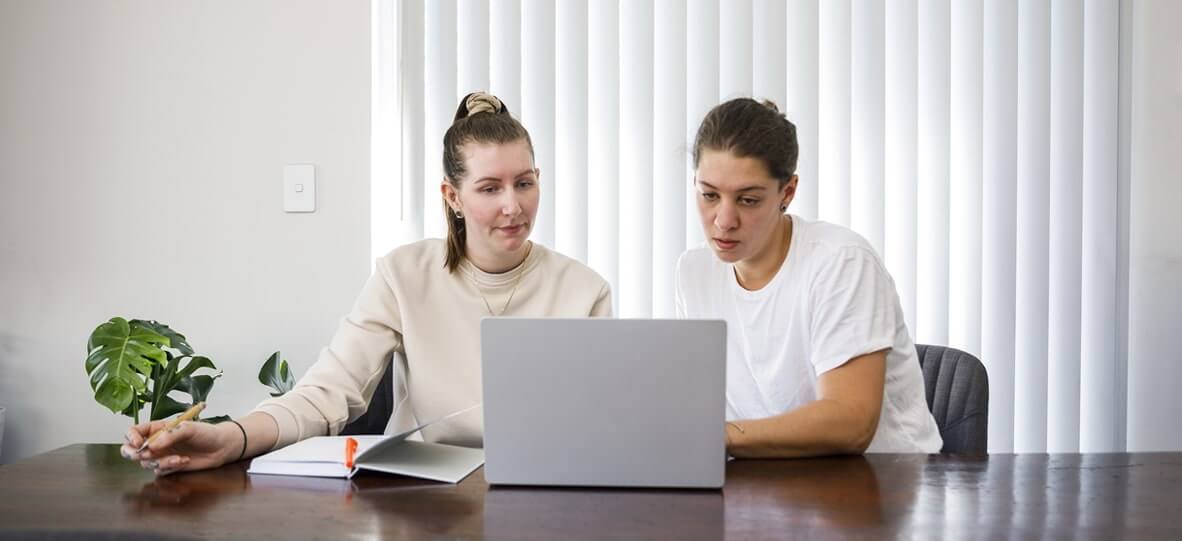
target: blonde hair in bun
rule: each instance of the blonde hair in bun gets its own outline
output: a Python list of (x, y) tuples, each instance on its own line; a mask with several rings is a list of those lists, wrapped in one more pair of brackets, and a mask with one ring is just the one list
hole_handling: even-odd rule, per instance
[(498, 113), (502, 109), (503, 104), (496, 96), (482, 92), (474, 92), (468, 96), (465, 102), (468, 117), (482, 113)]

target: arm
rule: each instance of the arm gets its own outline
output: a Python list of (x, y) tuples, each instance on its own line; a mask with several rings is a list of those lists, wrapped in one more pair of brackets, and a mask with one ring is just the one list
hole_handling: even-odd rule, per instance
[(612, 298), (610, 286), (606, 283), (604, 283), (596, 300), (591, 310), (590, 317), (612, 317)]
[(818, 379), (818, 400), (774, 417), (737, 421), (726, 425), (727, 451), (733, 456), (743, 458), (782, 458), (845, 454), (861, 454), (867, 449), (876, 432), (881, 411), (885, 381), (886, 350), (857, 357), (821, 375)]

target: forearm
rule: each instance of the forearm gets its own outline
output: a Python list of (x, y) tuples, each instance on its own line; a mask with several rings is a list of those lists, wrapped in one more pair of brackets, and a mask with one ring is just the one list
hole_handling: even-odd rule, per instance
[(236, 461), (240, 455), (245, 460), (269, 451), (273, 448), (278, 438), (278, 426), (274, 418), (267, 413), (255, 411), (235, 421), (242, 426), (242, 430), (232, 422), (225, 422), (218, 425), (224, 443), (223, 448), (226, 453), (224, 462), (228, 463)]
[(785, 458), (819, 456), (841, 454), (859, 454), (865, 451), (873, 437), (877, 427), (878, 415), (873, 415), (871, 420), (863, 413), (838, 401), (821, 399), (780, 415), (761, 419), (744, 420), (728, 423), (726, 429), (728, 454), (741, 458)]

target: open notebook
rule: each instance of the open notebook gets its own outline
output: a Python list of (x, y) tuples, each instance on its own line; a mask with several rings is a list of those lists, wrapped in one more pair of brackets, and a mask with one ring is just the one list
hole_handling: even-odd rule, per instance
[[(408, 441), (408, 437), (428, 426), (474, 409), (478, 405), (464, 409), (398, 434), (365, 436), (323, 436), (310, 438), (254, 458), (247, 472), (251, 474), (261, 474), (351, 478), (363, 469), (457, 484), (485, 462), (483, 450), (443, 444)], [(351, 438), (357, 442), (352, 467), (346, 465), (347, 443)]]

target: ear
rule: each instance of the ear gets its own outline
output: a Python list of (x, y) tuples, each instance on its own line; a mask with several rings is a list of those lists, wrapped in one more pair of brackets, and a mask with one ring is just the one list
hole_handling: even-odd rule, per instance
[(798, 175), (793, 175), (791, 179), (786, 183), (782, 189), (781, 209), (785, 211), (794, 198), (798, 183)]
[(451, 182), (445, 177), (440, 186), (442, 195), (446, 203), (451, 207), (453, 211), (461, 211), (461, 206), (458, 197), (458, 192)]

